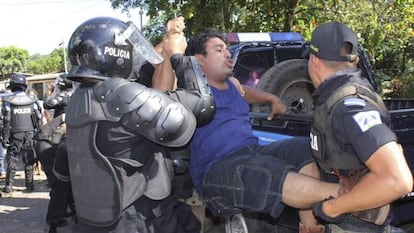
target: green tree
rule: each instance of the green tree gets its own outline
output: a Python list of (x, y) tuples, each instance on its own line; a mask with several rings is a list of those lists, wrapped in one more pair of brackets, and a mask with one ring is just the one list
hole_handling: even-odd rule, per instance
[(39, 54), (37, 54), (31, 57), (28, 63), (27, 70), (27, 72), (35, 74), (56, 73), (65, 71), (63, 55), (63, 48), (58, 48), (54, 50), (53, 49), (52, 53), (46, 56), (42, 56)]
[[(245, 32), (292, 31), (301, 33), (306, 39), (310, 39), (311, 33), (316, 26), (322, 23), (330, 21), (340, 21), (350, 26), (359, 34), (360, 41), (370, 56), (379, 83), (387, 82), (393, 79), (400, 79), (406, 88), (399, 96), (409, 96), (414, 97), (414, 67), (413, 63), (414, 51), (414, 4), (413, 0), (368, 0), (358, 1), (344, 0), (340, 1), (334, 0), (251, 0), (161, 0), (109, 0), (114, 8), (120, 8), (124, 10), (140, 7), (146, 11), (151, 20), (162, 15), (166, 20), (176, 15), (183, 15), (186, 21), (186, 36), (206, 28), (216, 28), (228, 32)], [(412, 91), (408, 90), (411, 86)]]
[(8, 74), (10, 74), (20, 72), (25, 72), (27, 62), (29, 55), (28, 51), (27, 50), (18, 48), (14, 46), (9, 46), (7, 47), (0, 47), (0, 70), (2, 78), (3, 78)]

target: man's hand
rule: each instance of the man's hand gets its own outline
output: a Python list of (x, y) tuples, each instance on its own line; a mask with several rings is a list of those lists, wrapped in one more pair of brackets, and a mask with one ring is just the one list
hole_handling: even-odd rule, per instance
[(287, 108), (285, 104), (276, 96), (273, 97), (270, 103), (271, 110), (270, 115), (269, 114), (268, 120), (272, 120), (275, 115), (279, 114), (283, 114), (287, 112)]
[(178, 16), (180, 17), (177, 17), (168, 21), (167, 24), (167, 36), (170, 33), (183, 33), (184, 27), (185, 29), (185, 25), (184, 18), (182, 16)]
[(323, 210), (323, 204), (327, 201), (333, 199), (333, 197), (330, 198), (319, 202), (313, 205), (313, 213), (316, 218), (322, 223), (327, 223), (338, 224), (342, 222), (346, 216), (342, 215), (335, 217), (328, 216)]
[(185, 50), (187, 46), (186, 38), (184, 35), (183, 31), (185, 27), (184, 18), (180, 16), (181, 17), (178, 17), (168, 21), (167, 26), (167, 32), (163, 39), (162, 46), (162, 51), (165, 52), (168, 57), (171, 57), (172, 55), (177, 53), (184, 54)]
[(54, 85), (52, 83), (48, 83), (47, 86), (47, 95), (48, 97), (52, 96), (52, 95), (54, 91)]

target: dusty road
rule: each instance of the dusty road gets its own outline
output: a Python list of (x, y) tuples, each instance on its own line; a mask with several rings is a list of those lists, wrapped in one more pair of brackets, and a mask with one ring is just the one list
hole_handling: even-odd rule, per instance
[[(34, 192), (30, 193), (25, 192), (24, 172), (18, 172), (16, 176), (16, 184), (14, 192), (10, 194), (2, 193), (2, 197), (0, 199), (0, 233), (48, 233), (48, 226), (45, 221), (46, 217), (49, 198), (49, 193), (50, 189), (47, 186), (47, 182), (44, 173), (40, 175), (35, 174), (34, 181), (35, 188)], [(57, 228), (57, 233), (72, 233), (71, 229), (72, 219), (67, 217), (68, 224), (65, 227)], [(211, 228), (208, 232), (213, 233), (224, 232), (222, 228), (216, 226)], [(0, 179), (0, 191), (4, 186), (5, 180), (3, 176)]]
[[(0, 233), (48, 233), (48, 226), (45, 221), (50, 190), (47, 186), (46, 178), (42, 172), (40, 176), (36, 174), (34, 178), (35, 191), (31, 193), (25, 193), (24, 172), (18, 172), (16, 176), (16, 182), (15, 191), (10, 194), (6, 194), (2, 193), (2, 197), (0, 199)], [(58, 228), (58, 233), (70, 233), (69, 226)], [(4, 176), (0, 180), (0, 188), (4, 188)]]

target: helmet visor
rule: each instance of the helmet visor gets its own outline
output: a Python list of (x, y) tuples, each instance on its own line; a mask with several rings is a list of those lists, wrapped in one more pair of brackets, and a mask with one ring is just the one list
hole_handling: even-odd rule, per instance
[[(164, 61), (163, 60), (162, 56), (156, 51), (154, 47), (146, 38), (142, 33), (132, 22), (128, 22), (128, 28), (116, 39), (116, 43), (125, 43), (125, 40), (129, 42), (133, 45), (134, 49), (134, 59), (139, 63), (143, 63), (145, 60), (153, 64), (158, 64)], [(139, 66), (143, 64), (134, 64), (134, 66), (138, 65)]]

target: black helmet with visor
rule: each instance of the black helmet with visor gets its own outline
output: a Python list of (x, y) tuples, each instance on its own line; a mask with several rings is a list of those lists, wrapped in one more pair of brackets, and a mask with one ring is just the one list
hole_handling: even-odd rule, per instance
[(109, 17), (97, 17), (88, 20), (80, 25), (74, 32), (71, 37), (68, 44), (68, 55), (72, 66), (67, 76), (70, 80), (81, 82), (88, 79), (93, 79), (104, 80), (109, 78), (118, 77), (126, 79), (133, 77), (134, 71), (138, 71), (143, 63), (147, 61), (154, 64), (159, 64), (164, 60), (155, 50), (153, 46), (138, 29), (132, 22), (124, 22), (118, 19)]

